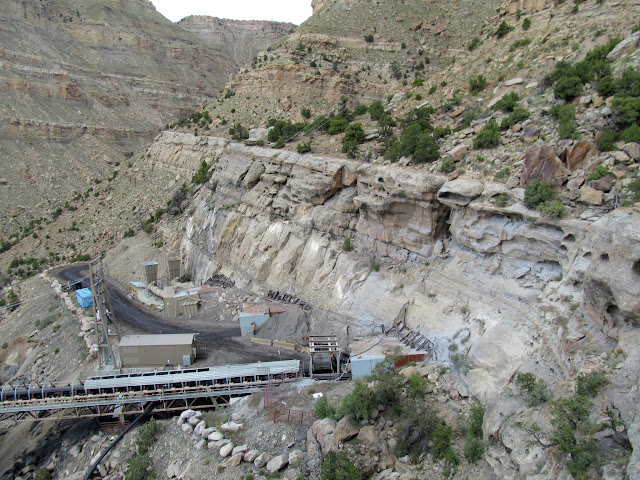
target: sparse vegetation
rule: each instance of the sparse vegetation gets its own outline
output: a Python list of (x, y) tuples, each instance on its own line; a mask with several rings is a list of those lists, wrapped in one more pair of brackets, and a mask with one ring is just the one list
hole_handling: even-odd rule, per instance
[(536, 376), (532, 373), (518, 373), (516, 379), (516, 384), (527, 399), (527, 404), (532, 407), (538, 405), (547, 401), (548, 399), (547, 387), (544, 381)]
[(498, 39), (502, 38), (512, 31), (514, 28), (513, 26), (509, 25), (506, 21), (502, 21), (502, 22), (496, 31), (495, 34)]
[(537, 180), (530, 183), (526, 188), (524, 202), (528, 209), (535, 209), (543, 203), (555, 199), (557, 193), (555, 188), (547, 182)]
[(484, 148), (492, 148), (498, 146), (500, 143), (500, 131), (497, 122), (493, 117), (483, 128), (473, 140), (473, 145), (475, 149)]
[(326, 456), (322, 464), (320, 476), (321, 480), (361, 480), (362, 476), (361, 472), (349, 459), (345, 454), (340, 452), (330, 451)]

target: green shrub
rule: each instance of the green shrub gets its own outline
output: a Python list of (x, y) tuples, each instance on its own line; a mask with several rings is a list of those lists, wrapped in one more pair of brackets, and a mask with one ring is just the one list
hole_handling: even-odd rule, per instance
[(583, 84), (581, 79), (577, 76), (562, 76), (558, 81), (554, 89), (554, 93), (556, 97), (568, 101), (570, 101), (582, 93), (583, 89)]
[(552, 200), (554, 201), (544, 202), (537, 206), (537, 210), (541, 212), (544, 216), (556, 218), (563, 218), (566, 214), (566, 209), (563, 203), (558, 200)]
[(618, 133), (613, 131), (610, 127), (607, 126), (601, 131), (599, 136), (597, 136), (596, 141), (597, 148), (601, 151), (609, 151), (616, 150), (615, 142), (620, 138)]
[(428, 385), (429, 385), (429, 381), (417, 372), (414, 372), (408, 379), (408, 384), (410, 393), (410, 397), (414, 399), (423, 399), (425, 396), (425, 391)]
[(308, 125), (304, 123), (295, 123), (295, 124), (288, 120), (279, 120), (272, 118), (267, 122), (267, 127), (274, 127), (269, 130), (268, 137), (268, 142), (276, 142), (276, 148), (281, 148), (277, 146), (279, 143), (282, 147), (287, 142), (291, 140), (300, 132), (306, 129)]
[(433, 449), (433, 453), (436, 458), (444, 458), (447, 452), (451, 447), (452, 431), (451, 427), (447, 425), (443, 420), (442, 422), (438, 423), (433, 431), (432, 435)]
[(522, 29), (525, 30), (529, 30), (531, 26), (531, 19), (529, 18), (525, 18), (522, 25)]
[(633, 142), (640, 143), (640, 125), (635, 124), (625, 129), (621, 134), (625, 142), (629, 143)]
[(512, 92), (503, 96), (494, 106), (494, 109), (499, 110), (503, 112), (508, 113), (513, 111), (517, 105), (520, 99), (519, 95), (515, 92)]
[(333, 418), (336, 413), (335, 408), (331, 405), (326, 397), (322, 397), (316, 401), (314, 408), (314, 412), (315, 416), (319, 419), (328, 418)]
[(471, 437), (467, 437), (464, 448), (464, 457), (472, 463), (479, 461), (482, 457), (484, 453), (484, 445), (482, 441), (476, 438)]
[(473, 142), (474, 148), (492, 148), (498, 146), (500, 143), (500, 131), (496, 121), (493, 117), (483, 128), (474, 139)]
[(600, 371), (596, 371), (588, 373), (580, 373), (577, 377), (576, 386), (576, 394), (588, 397), (595, 397), (604, 386), (608, 384), (608, 381), (604, 372)]
[(210, 166), (205, 162), (207, 161), (203, 160), (199, 168), (193, 176), (192, 179), (192, 183), (197, 185), (199, 184), (203, 184), (209, 181), (211, 177), (213, 172), (209, 170)]
[(233, 139), (238, 142), (241, 142), (248, 138), (249, 138), (249, 130), (240, 123), (236, 123), (228, 130)]
[(364, 36), (365, 41), (368, 43), (372, 43), (374, 42), (374, 38), (373, 34), (368, 34)]
[(471, 93), (475, 95), (485, 89), (488, 83), (486, 78), (482, 75), (478, 75), (474, 77), (471, 77), (469, 81), (469, 88)]
[(368, 420), (374, 407), (374, 393), (361, 381), (356, 379), (353, 390), (350, 394), (343, 397), (337, 412), (340, 417), (347, 417), (354, 422), (359, 422), (363, 420)]
[(530, 44), (532, 39), (528, 38), (525, 38), (517, 40), (510, 45), (510, 50), (508, 51), (513, 52), (517, 49)]
[(476, 38), (473, 38), (468, 47), (469, 51), (473, 51), (481, 44), (481, 40), (479, 38), (475, 37)]
[(548, 399), (547, 387), (543, 380), (538, 378), (532, 373), (518, 373), (516, 379), (516, 383), (520, 390), (527, 398), (527, 404), (530, 406), (534, 406), (546, 402)]
[(557, 192), (553, 186), (547, 182), (535, 180), (526, 187), (524, 200), (525, 206), (531, 209), (534, 209), (544, 202), (552, 200), (556, 197)]
[(576, 139), (580, 137), (580, 136), (574, 123), (570, 121), (561, 121), (558, 129), (559, 135), (561, 139)]
[(424, 83), (424, 79), (420, 78), (416, 78), (413, 82), (413, 84), (412, 85), (416, 87), (422, 86)]
[(416, 461), (423, 453), (428, 452), (432, 434), (439, 423), (437, 415), (428, 403), (422, 402), (409, 401), (404, 404), (403, 413), (399, 420), (397, 427), (397, 440), (396, 453), (400, 456), (409, 455)]
[(631, 193), (633, 194), (630, 200), (630, 201), (634, 203), (636, 202), (640, 202), (640, 178), (639, 178), (630, 183), (628, 187)]
[(334, 118), (330, 120), (328, 133), (331, 135), (335, 135), (341, 133), (345, 131), (349, 123), (348, 119), (341, 117), (337, 117), (339, 118)]
[(138, 447), (138, 453), (146, 453), (151, 446), (155, 443), (156, 437), (160, 430), (160, 424), (153, 418), (152, 418), (139, 428), (136, 443)]
[(133, 237), (134, 236), (134, 232), (132, 228), (130, 228), (123, 234), (123, 238)]
[(495, 36), (496, 34), (497, 38), (502, 38), (512, 31), (515, 28), (511, 26), (505, 21), (502, 21), (502, 22), (496, 31)]
[(146, 453), (140, 455), (134, 456), (129, 462), (129, 468), (124, 478), (126, 480), (144, 480), (148, 477), (147, 470), (152, 464), (152, 462), (148, 454)]
[(302, 108), (301, 111), (301, 115), (304, 117), (302, 118), (309, 119), (311, 116), (311, 110), (308, 108)]
[(342, 247), (343, 251), (348, 252), (352, 251), (353, 248), (352, 245), (350, 237), (345, 237), (343, 241)]
[(606, 176), (608, 176), (612, 175), (612, 174), (608, 167), (604, 165), (599, 165), (599, 166), (595, 168), (595, 170), (587, 175), (586, 178), (589, 181), (598, 180)]
[(612, 110), (616, 116), (616, 122), (623, 128), (640, 123), (640, 94), (634, 97), (628, 96), (622, 96), (618, 93), (614, 99), (612, 106)]
[(383, 104), (381, 100), (374, 100), (369, 107), (369, 112), (371, 120), (378, 121), (385, 113), (385, 109)]
[(440, 171), (444, 173), (450, 173), (454, 171), (455, 169), (455, 165), (454, 161), (450, 158), (445, 158), (442, 163), (441, 168), (440, 166)]
[(34, 473), (33, 480), (50, 480), (51, 476), (50, 477), (50, 472), (45, 468), (39, 468), (34, 471)]
[(501, 130), (507, 130), (512, 127), (516, 124), (522, 122), (530, 117), (530, 113), (527, 109), (520, 107), (516, 107), (509, 115), (502, 120), (500, 127)]
[(345, 454), (333, 451), (330, 451), (326, 456), (322, 464), (320, 476), (321, 480), (361, 480), (362, 476), (362, 472), (353, 464)]
[(485, 407), (480, 403), (476, 403), (471, 407), (469, 421), (469, 428), (468, 430), (471, 435), (476, 438), (482, 438), (483, 434), (483, 430), (482, 428), (485, 411)]
[(297, 153), (302, 154), (307, 153), (312, 151), (311, 143), (312, 141), (310, 140), (308, 141), (297, 145), (296, 149)]

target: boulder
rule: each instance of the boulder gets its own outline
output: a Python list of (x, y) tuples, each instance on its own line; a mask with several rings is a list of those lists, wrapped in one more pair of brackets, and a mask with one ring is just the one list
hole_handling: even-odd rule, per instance
[(233, 421), (220, 425), (220, 430), (225, 431), (230, 431), (235, 432), (243, 428), (243, 424), (234, 422)]
[(468, 151), (468, 146), (464, 144), (460, 144), (455, 147), (447, 152), (447, 153), (451, 158), (454, 162), (458, 162), (464, 158)]
[(521, 139), (527, 143), (532, 143), (539, 139), (540, 130), (538, 127), (531, 125), (527, 125), (523, 130), (521, 134)]
[(592, 205), (602, 205), (604, 197), (604, 193), (589, 186), (583, 186), (580, 190), (580, 201), (587, 204)]
[(215, 427), (211, 427), (209, 428), (205, 428), (201, 430), (200, 435), (204, 438), (208, 438), (208, 436), (212, 433), (217, 432), (217, 430)]
[(623, 148), (624, 152), (631, 158), (634, 160), (640, 160), (640, 146), (638, 143), (632, 142), (624, 145)]
[(632, 162), (632, 160), (628, 154), (623, 151), (613, 151), (615, 152), (610, 152), (610, 155), (614, 158), (617, 163), (622, 163), (627, 164)]
[(640, 45), (640, 32), (635, 32), (624, 40), (617, 44), (615, 48), (607, 55), (607, 60), (615, 60), (623, 56), (632, 52), (637, 49)]
[(249, 129), (249, 139), (244, 140), (244, 144), (250, 146), (261, 144), (266, 145), (268, 142), (268, 129), (264, 128)]
[(352, 421), (347, 417), (343, 417), (337, 424), (335, 430), (333, 434), (334, 440), (337, 444), (341, 444), (350, 439), (358, 435), (359, 430), (358, 426), (353, 425)]
[(222, 446), (219, 451), (220, 456), (224, 458), (230, 456), (234, 448), (234, 444), (232, 442), (226, 443), (228, 444)]
[(222, 433), (217, 431), (209, 434), (207, 438), (210, 442), (216, 442), (222, 440), (224, 437)]
[(566, 160), (567, 168), (572, 171), (582, 166), (592, 157), (597, 153), (597, 148), (593, 142), (586, 140), (579, 141), (568, 150), (566, 156)]
[(235, 467), (239, 465), (242, 461), (243, 457), (243, 453), (241, 452), (239, 453), (234, 454), (226, 460), (221, 463), (221, 464), (224, 468)]
[(597, 180), (591, 181), (588, 185), (598, 190), (605, 192), (610, 192), (612, 188), (613, 184), (613, 180), (610, 176), (606, 176)]
[(440, 202), (450, 206), (466, 206), (475, 198), (481, 194), (484, 189), (484, 185), (482, 182), (457, 178), (457, 179), (445, 182), (443, 186), (439, 190), (437, 194), (438, 199)]
[(260, 162), (254, 162), (249, 169), (244, 179), (244, 188), (250, 189), (254, 187), (260, 181), (261, 177), (265, 172), (265, 166)]
[(303, 456), (303, 452), (300, 450), (294, 450), (289, 453), (288, 460), (289, 465), (294, 466), (298, 466), (302, 461)]
[(512, 86), (516, 85), (521, 84), (523, 83), (523, 79), (519, 77), (515, 77), (517, 78), (513, 78), (505, 82), (505, 86)]
[(187, 423), (186, 423), (181, 426), (182, 430), (186, 433), (192, 433), (193, 430), (193, 426)]
[(271, 459), (266, 465), (266, 469), (269, 473), (273, 473), (279, 471), (288, 465), (288, 455), (280, 455)]
[(368, 425), (361, 428), (358, 434), (357, 439), (359, 441), (363, 444), (369, 447), (374, 447), (377, 443), (377, 438), (375, 430), (373, 426)]
[(546, 181), (556, 186), (560, 186), (567, 177), (566, 169), (551, 147), (543, 143), (537, 143), (529, 148), (525, 153), (524, 165), (520, 180), (520, 186), (525, 187), (535, 180)]
[(202, 420), (195, 426), (194, 433), (194, 434), (202, 436), (202, 433), (203, 431), (206, 427), (206, 422)]
[(195, 427), (201, 422), (200, 418), (196, 416), (193, 416), (188, 418), (187, 422), (194, 427)]
[(272, 458), (269, 454), (265, 453), (261, 454), (255, 458), (254, 463), (255, 468), (259, 469), (264, 467)]
[(80, 453), (80, 449), (78, 445), (74, 445), (68, 450), (68, 454), (74, 458), (78, 458), (78, 457)]
[(192, 410), (193, 409), (190, 409), (183, 411), (180, 415), (178, 420), (180, 424), (196, 414), (196, 411)]
[(238, 453), (243, 453), (243, 454), (248, 451), (248, 448), (246, 444), (242, 444), (244, 445), (237, 446), (233, 448), (232, 455), (234, 455)]
[(206, 440), (205, 439), (201, 439), (196, 443), (195, 448), (196, 450), (200, 450), (204, 448), (206, 444)]
[(251, 463), (257, 458), (259, 454), (259, 450), (248, 450), (248, 451), (244, 453), (243, 460), (244, 462)]

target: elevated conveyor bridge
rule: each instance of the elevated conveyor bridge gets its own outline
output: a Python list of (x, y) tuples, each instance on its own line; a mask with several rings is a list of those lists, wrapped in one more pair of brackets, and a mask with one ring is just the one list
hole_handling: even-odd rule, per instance
[(0, 420), (12, 419), (17, 421), (38, 420), (59, 420), (77, 418), (133, 415), (142, 413), (150, 403), (155, 403), (154, 411), (171, 411), (187, 409), (215, 408), (229, 404), (232, 398), (243, 396), (263, 390), (268, 386), (298, 379), (301, 375), (300, 360), (281, 361), (203, 368), (90, 377), (83, 381), (62, 384), (26, 385), (4, 385), (0, 391)]

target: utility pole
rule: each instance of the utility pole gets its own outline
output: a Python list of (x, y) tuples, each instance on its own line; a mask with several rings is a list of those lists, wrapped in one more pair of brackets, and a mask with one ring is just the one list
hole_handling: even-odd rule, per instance
[(110, 300), (101, 256), (89, 261), (91, 289), (93, 298), (93, 305), (96, 337), (100, 364), (100, 368), (108, 367), (115, 368), (119, 368), (119, 362), (114, 352), (110, 336), (116, 337), (116, 344), (120, 339), (120, 332)]

